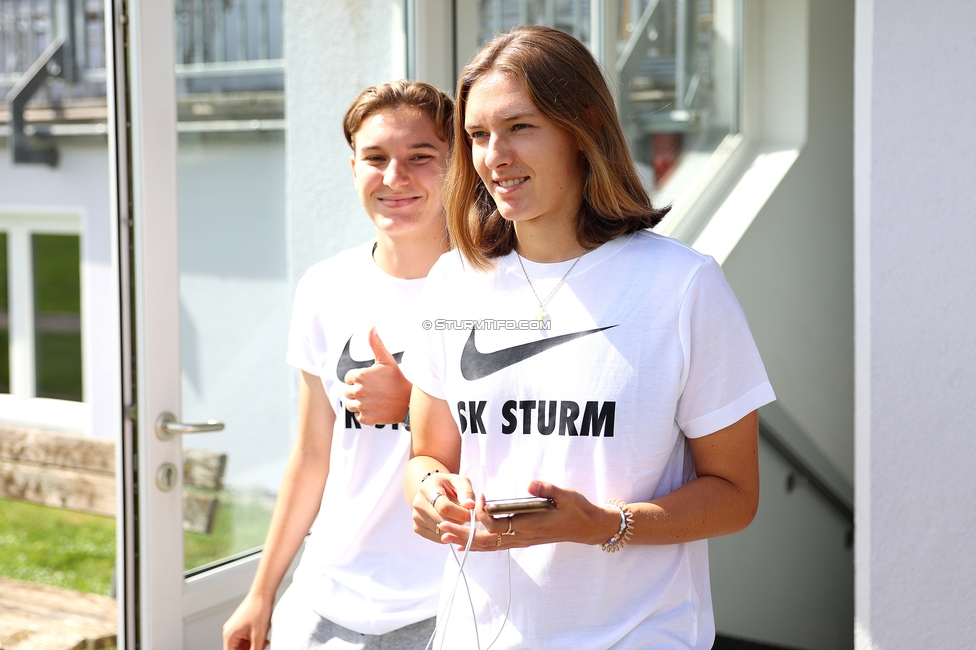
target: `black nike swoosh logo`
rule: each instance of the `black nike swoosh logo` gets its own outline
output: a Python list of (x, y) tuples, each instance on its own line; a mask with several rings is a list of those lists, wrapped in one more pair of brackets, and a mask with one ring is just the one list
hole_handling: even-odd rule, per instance
[(487, 353), (478, 352), (475, 342), (475, 334), (476, 328), (472, 328), (471, 333), (464, 346), (460, 360), (461, 375), (468, 381), (472, 381), (486, 377), (497, 372), (557, 346), (582, 337), (618, 326), (613, 325), (605, 327), (561, 335)]
[[(358, 361), (353, 359), (350, 354), (350, 348), (352, 336), (350, 336), (339, 358), (336, 369), (337, 377), (341, 383), (345, 383), (345, 374), (351, 370), (370, 367), (375, 364), (375, 359), (370, 359), (362, 361)], [(399, 364), (402, 358), (403, 352), (401, 351), (392, 355), (395, 361)]]

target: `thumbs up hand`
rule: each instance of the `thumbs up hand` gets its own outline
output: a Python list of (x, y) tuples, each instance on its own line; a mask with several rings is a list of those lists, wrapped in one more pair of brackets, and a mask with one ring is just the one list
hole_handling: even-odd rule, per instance
[(345, 407), (356, 415), (357, 420), (362, 424), (370, 425), (399, 423), (404, 421), (409, 403), (412, 384), (401, 374), (396, 360), (383, 343), (374, 327), (369, 332), (369, 344), (373, 351), (375, 360), (374, 364), (367, 368), (351, 370), (345, 375)]
[(397, 362), (393, 356), (387, 349), (378, 334), (375, 327), (370, 329), (368, 341), (371, 348), (374, 354), (375, 363), (388, 365), (397, 366)]

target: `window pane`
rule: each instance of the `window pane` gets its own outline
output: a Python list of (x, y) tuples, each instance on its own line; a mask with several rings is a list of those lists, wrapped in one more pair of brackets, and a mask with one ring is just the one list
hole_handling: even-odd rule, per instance
[(178, 153), (182, 394), (182, 420), (192, 422), (214, 418), (227, 423), (224, 432), (183, 438), (184, 459), (224, 458), (207, 466), (223, 468), (214, 474), (216, 489), (186, 481), (184, 494), (185, 568), (189, 571), (262, 545), (290, 448), (283, 440), (294, 409), (288, 388), (295, 376), (282, 357), (290, 318), (291, 293), (285, 212), (285, 94), (281, 0), (236, 0), (232, 2), (196, 2), (176, 0)]
[[(631, 151), (646, 186), (653, 191), (654, 203), (671, 204), (690, 186), (723, 139), (737, 132), (739, 30), (737, 0), (607, 0), (602, 6), (604, 19), (612, 26), (612, 43), (602, 62)], [(590, 46), (591, 3), (587, 0), (480, 0), (477, 33), (482, 44), (495, 34), (521, 24), (543, 24), (565, 31)]]
[(479, 9), (479, 40), (482, 44), (496, 34), (518, 25), (533, 24), (547, 25), (568, 33), (585, 43), (589, 41), (590, 13), (590, 0), (482, 0)]
[(80, 238), (76, 235), (49, 235), (34, 234), (32, 238), (34, 279), (36, 380), (36, 396), (76, 401), (82, 401), (82, 373), (80, 307)]
[(738, 41), (735, 0), (636, 0), (624, 3), (621, 11), (618, 71), (623, 97), (619, 104), (621, 118), (636, 161), (642, 166), (646, 182), (663, 196), (663, 202), (670, 203), (679, 197), (724, 138), (737, 131)]
[(9, 318), (7, 234), (0, 231), (0, 393), (10, 393), (10, 362)]

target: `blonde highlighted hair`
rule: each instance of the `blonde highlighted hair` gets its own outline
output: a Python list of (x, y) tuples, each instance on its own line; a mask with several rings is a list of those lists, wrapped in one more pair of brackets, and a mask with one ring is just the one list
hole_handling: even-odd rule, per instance
[(365, 119), (377, 112), (385, 110), (394, 110), (405, 107), (418, 109), (431, 120), (437, 136), (450, 145), (453, 138), (453, 101), (448, 95), (431, 85), (423, 82), (404, 80), (399, 80), (371, 86), (362, 91), (352, 103), (346, 113), (343, 122), (344, 135), (350, 147), (355, 150), (354, 137)]
[(491, 259), (510, 253), (516, 246), (515, 226), (500, 215), (490, 194), (473, 167), (471, 141), (464, 129), (465, 111), (471, 88), (479, 80), (493, 73), (501, 73), (516, 79), (541, 113), (574, 136), (580, 144), (584, 178), (582, 204), (576, 223), (576, 237), (579, 244), (589, 250), (620, 236), (655, 226), (669, 210), (653, 207), (636, 171), (608, 88), (597, 63), (583, 44), (564, 32), (541, 26), (516, 27), (488, 41), (460, 74), (454, 110), (454, 138), (444, 199), (451, 242), (474, 267), (489, 268)]

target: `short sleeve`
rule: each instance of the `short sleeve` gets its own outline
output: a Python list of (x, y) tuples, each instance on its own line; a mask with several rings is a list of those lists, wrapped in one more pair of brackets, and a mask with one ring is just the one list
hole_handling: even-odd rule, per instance
[(676, 410), (676, 422), (688, 438), (704, 436), (727, 427), (761, 406), (774, 400), (775, 396), (744, 314), (717, 262), (709, 257), (699, 268), (689, 283), (679, 311), (679, 333), (683, 354), (682, 388)]
[(308, 272), (299, 280), (293, 305), (286, 358), (286, 362), (290, 365), (317, 376), (322, 375), (318, 357), (326, 351), (318, 349), (324, 343), (316, 335), (318, 320), (315, 308), (316, 293), (313, 287), (314, 283)]
[(444, 387), (446, 358), (444, 342), (444, 331), (436, 327), (436, 322), (440, 316), (440, 298), (445, 295), (445, 267), (450, 258), (443, 256), (432, 268), (427, 278), (420, 299), (420, 309), (418, 313), (422, 328), (413, 330), (408, 340), (400, 366), (401, 371), (411, 383), (427, 394), (438, 399), (447, 399)]

